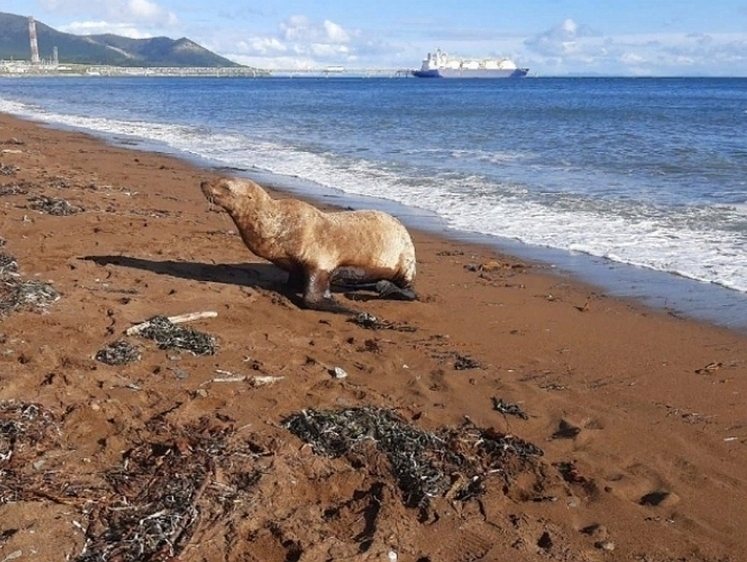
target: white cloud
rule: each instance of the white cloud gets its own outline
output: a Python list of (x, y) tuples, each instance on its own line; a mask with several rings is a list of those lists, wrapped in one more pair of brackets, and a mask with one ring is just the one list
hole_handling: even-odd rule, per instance
[(237, 45), (240, 53), (251, 53), (256, 55), (269, 56), (276, 56), (287, 52), (288, 50), (287, 46), (275, 38), (252, 37), (246, 41), (240, 41)]
[(544, 55), (555, 56), (576, 52), (580, 52), (582, 40), (588, 38), (598, 38), (599, 34), (593, 31), (590, 27), (577, 24), (573, 19), (567, 19), (559, 24), (535, 36), (524, 41), (525, 46), (531, 51)]
[(741, 34), (677, 33), (655, 33), (606, 36), (568, 19), (524, 41), (525, 51), (522, 55), (522, 61), (540, 74), (592, 73), (625, 75), (745, 75), (747, 68), (747, 37)]
[(302, 43), (314, 42), (319, 43), (345, 43), (350, 41), (351, 34), (338, 24), (328, 20), (326, 20), (321, 24), (315, 22), (306, 16), (300, 15), (293, 15), (282, 22), (279, 26), (280, 36), (286, 41)]
[(368, 44), (360, 39), (361, 35), (358, 30), (350, 30), (330, 20), (316, 21), (304, 15), (293, 15), (280, 22), (276, 33), (254, 35), (249, 37), (236, 33), (229, 35), (224, 31), (204, 43), (206, 47), (240, 63), (267, 69), (319, 69), (334, 64), (349, 64), (358, 60), (360, 50), (371, 49)]
[(619, 56), (619, 60), (624, 64), (631, 66), (638, 66), (646, 62), (645, 58), (639, 54), (626, 52)]
[(350, 35), (342, 27), (337, 24), (328, 20), (325, 20), (323, 25), (326, 33), (326, 35), (330, 42), (335, 43), (346, 43), (350, 41)]
[[(81, 0), (39, 0), (42, 6), (52, 12), (64, 14), (85, 14), (87, 18), (99, 18), (111, 22), (116, 22), (109, 25), (115, 26), (124, 23), (137, 24), (149, 27), (161, 27), (168, 28), (179, 25), (179, 19), (174, 12), (167, 10), (151, 0), (102, 0), (90, 1), (81, 6)], [(74, 23), (67, 26), (71, 28), (75, 25), (86, 25), (86, 23), (78, 24)]]
[(343, 45), (337, 45), (325, 43), (314, 43), (305, 48), (299, 50), (300, 53), (309, 52), (314, 56), (325, 59), (336, 57), (342, 57), (346, 58), (350, 53), (349, 48)]
[(159, 18), (161, 15), (162, 10), (154, 3), (147, 0), (130, 0), (126, 4), (127, 10), (134, 16), (139, 19), (151, 20)]
[(281, 23), (279, 27), (281, 32), (282, 38), (287, 41), (300, 41), (312, 38), (311, 37), (312, 31), (312, 26), (310, 20), (305, 16), (295, 15), (297, 16), (292, 16)]

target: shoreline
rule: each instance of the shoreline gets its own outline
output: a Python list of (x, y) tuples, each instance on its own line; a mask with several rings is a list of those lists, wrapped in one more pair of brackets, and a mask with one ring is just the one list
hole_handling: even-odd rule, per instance
[[(242, 169), (233, 171), (239, 176), (252, 179), (263, 185), (318, 204), (327, 204), (338, 207), (373, 208), (394, 214), (410, 227), (453, 241), (487, 247), (501, 254), (530, 261), (548, 268), (560, 276), (569, 277), (577, 282), (593, 286), (611, 296), (639, 302), (642, 306), (675, 315), (747, 333), (747, 294), (720, 285), (707, 283), (668, 272), (649, 269), (579, 252), (573, 253), (554, 248), (534, 246), (518, 241), (481, 233), (462, 231), (449, 227), (442, 218), (427, 211), (412, 208), (394, 201), (350, 194), (333, 188), (322, 187), (319, 194), (310, 193), (314, 186), (297, 185), (292, 178), (284, 178), (275, 174)], [(203, 162), (206, 167), (215, 168), (208, 162)]]
[[(500, 253), (535, 261), (554, 268), (564, 275), (569, 275), (584, 283), (588, 283), (613, 296), (638, 300), (645, 306), (668, 312), (675, 315), (688, 317), (747, 333), (747, 293), (721, 285), (693, 279), (678, 274), (615, 261), (585, 253), (534, 245), (494, 235), (458, 230), (450, 227), (439, 217), (427, 212), (405, 206), (395, 201), (350, 194), (332, 187), (323, 186), (294, 176), (284, 176), (257, 169), (224, 167), (221, 163), (180, 151), (162, 142), (140, 137), (104, 132), (84, 127), (53, 122), (39, 121), (50, 127), (85, 132), (116, 146), (165, 153), (199, 166), (211, 169), (225, 169), (311, 201), (327, 204), (358, 207), (363, 206), (378, 208), (404, 218), (408, 225), (459, 241), (465, 241), (490, 246)], [(24, 114), (20, 119), (32, 119)]]
[[(396, 201), (347, 193), (340, 189), (319, 185), (307, 180), (279, 175), (271, 172), (241, 168), (228, 169), (207, 159), (185, 155), (166, 147), (165, 153), (210, 170), (225, 170), (229, 173), (251, 179), (274, 190), (304, 199), (315, 204), (335, 207), (370, 208), (390, 213), (398, 217), (409, 227), (454, 241), (488, 247), (501, 254), (535, 262), (556, 271), (558, 275), (570, 277), (578, 282), (596, 287), (611, 296), (637, 301), (643, 306), (671, 314), (709, 323), (747, 334), (747, 294), (719, 285), (688, 278), (669, 272), (650, 269), (583, 253), (533, 245), (484, 233), (461, 231), (448, 226), (444, 220), (431, 212), (407, 206)], [(135, 143), (118, 142), (114, 136), (106, 139), (114, 145), (148, 151), (149, 142), (144, 139), (142, 149)], [(95, 136), (108, 137), (97, 132), (84, 130)]]
[[(747, 538), (739, 531), (747, 517), (747, 421), (743, 412), (747, 385), (747, 336), (739, 331), (673, 315), (629, 299), (616, 297), (551, 268), (497, 251), (494, 247), (413, 228), (419, 272), (414, 285), (421, 299), (412, 303), (382, 301), (369, 295), (335, 297), (380, 319), (379, 329), (368, 329), (341, 315), (298, 309), (297, 297), (284, 291), (285, 274), (247, 252), (225, 212), (210, 210), (198, 187), (201, 180), (220, 172), (168, 154), (112, 145), (95, 136), (0, 114), (1, 252), (16, 262), (0, 292), (0, 304), (20, 281), (51, 284), (58, 297), (37, 310), (30, 304), (0, 314), (0, 422), (18, 429), (13, 441), (0, 440), (0, 467), (9, 477), (0, 484), (0, 529), (17, 529), (0, 540), (0, 559), (21, 550), (44, 562), (130, 548), (126, 539), (114, 540), (105, 530), (127, 531), (125, 513), (135, 513), (134, 525), (171, 513), (179, 528), (158, 544), (183, 561), (264, 560), (385, 560), (393, 551), (401, 562), (502, 560), (527, 562), (607, 559), (696, 562), (736, 561), (747, 549)], [(412, 491), (372, 433), (348, 453), (327, 456), (287, 428), (287, 420), (300, 412), (360, 412), (359, 408), (392, 410), (409, 431), (448, 432), (450, 451), (468, 460), (443, 477), (443, 485), (418, 507), (407, 503)], [(125, 333), (128, 328), (156, 315), (174, 316), (206, 310), (217, 314), (188, 325), (215, 338), (219, 347), (213, 355), (198, 355)], [(120, 339), (132, 344), (140, 358), (118, 366), (100, 361), (98, 351)], [(487, 458), (473, 436), (504, 439), (501, 455)], [(57, 216), (44, 211), (51, 199), (65, 199), (75, 212)], [(182, 502), (162, 503), (159, 488)]]
[(554, 270), (558, 274), (592, 286), (612, 296), (639, 302), (642, 306), (674, 315), (709, 323), (747, 334), (747, 294), (730, 288), (685, 277), (669, 272), (654, 270), (583, 253), (533, 245), (484, 233), (461, 231), (448, 226), (442, 218), (429, 211), (413, 208), (392, 200), (347, 193), (340, 189), (320, 185), (311, 181), (260, 170), (227, 167), (210, 159), (183, 153), (161, 142), (139, 137), (132, 137), (64, 124), (30, 119), (13, 115), (17, 119), (27, 120), (52, 129), (88, 134), (116, 147), (165, 154), (206, 170), (222, 171), (248, 178), (279, 192), (289, 194), (319, 205), (329, 205), (333, 207), (372, 208), (393, 214), (401, 219), (407, 226), (457, 242), (464, 242), (490, 248), (498, 253), (534, 262)]

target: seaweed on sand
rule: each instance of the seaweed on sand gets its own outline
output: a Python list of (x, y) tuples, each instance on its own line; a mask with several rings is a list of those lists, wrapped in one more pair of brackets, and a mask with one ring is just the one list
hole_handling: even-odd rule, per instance
[(99, 361), (109, 365), (122, 365), (139, 360), (141, 356), (140, 352), (131, 344), (125, 340), (121, 339), (110, 343), (96, 353), (95, 358)]
[[(0, 318), (18, 309), (44, 310), (52, 303), (58, 300), (60, 296), (54, 288), (48, 283), (37, 281), (24, 281), (20, 278), (18, 261), (11, 255), (0, 251)], [(5, 240), (0, 237), (0, 247), (5, 246)]]
[(529, 419), (529, 416), (523, 411), (519, 405), (505, 401), (500, 398), (492, 397), (493, 409), (505, 415), (512, 415), (525, 420)]
[[(347, 456), (370, 443), (387, 458), (407, 507), (427, 508), (430, 499), (450, 493), (457, 499), (464, 500), (481, 493), (483, 480), (490, 473), (500, 469), (512, 459), (525, 459), (543, 454), (541, 449), (516, 437), (470, 426), (428, 432), (412, 425), (391, 410), (368, 407), (320, 411), (309, 409), (289, 416), (283, 422), (290, 432), (313, 446), (316, 453), (333, 458)], [(462, 475), (461, 479), (454, 481), (454, 474)]]
[[(58, 418), (39, 404), (0, 400), (0, 505), (10, 502), (47, 501), (78, 507), (87, 519), (85, 526), (85, 543), (75, 562), (132, 562), (173, 560), (183, 552), (202, 519), (214, 521), (227, 514), (242, 502), (249, 501), (264, 472), (258, 468), (257, 459), (267, 453), (255, 451), (253, 443), (234, 438), (237, 432), (232, 426), (206, 417), (184, 427), (171, 425), (160, 416), (147, 421), (143, 440), (125, 452), (121, 464), (104, 472), (102, 476), (76, 474), (62, 470), (42, 470), (46, 463), (60, 455), (44, 455), (61, 444), (61, 431)], [(216, 471), (222, 475), (219, 483), (216, 478)]]
[(13, 165), (5, 165), (0, 162), (0, 175), (11, 176), (16, 174), (19, 169), (17, 166)]
[(54, 198), (42, 195), (29, 197), (30, 202), (29, 207), (32, 209), (45, 212), (45, 213), (56, 216), (66, 216), (75, 214), (84, 211), (82, 207), (70, 204), (70, 203), (63, 199)]
[(34, 459), (56, 439), (59, 434), (57, 422), (53, 414), (38, 404), (12, 401), (0, 401), (0, 505), (29, 498), (34, 499), (43, 494), (37, 493), (48, 487), (43, 475), (33, 468)]
[(10, 399), (10, 401), (0, 401), (0, 463), (7, 462), (14, 456), (18, 457), (24, 449), (32, 448), (44, 439), (48, 429), (54, 424), (54, 418), (51, 413), (38, 404), (18, 402)]
[[(17, 262), (12, 255), (4, 253), (0, 253), (0, 280), (4, 280), (18, 276), (18, 271), (19, 267)], [(0, 248), (4, 244), (4, 240), (0, 239)]]
[(213, 336), (187, 327), (181, 327), (173, 323), (166, 316), (155, 316), (146, 321), (144, 328), (137, 333), (142, 336), (155, 341), (160, 349), (171, 349), (175, 348), (187, 350), (197, 355), (214, 355), (217, 350), (217, 344)]
[(386, 329), (404, 332), (413, 332), (418, 331), (416, 327), (408, 325), (404, 323), (395, 323), (382, 320), (371, 314), (364, 312), (358, 314), (353, 318), (348, 320), (364, 328), (375, 330)]
[(6, 185), (0, 187), (0, 196), (24, 195), (28, 194), (28, 187), (23, 183), (18, 183)]
[(481, 367), (480, 363), (476, 360), (470, 357), (457, 353), (455, 353), (454, 370), (465, 370), (479, 368)]
[(37, 281), (21, 281), (5, 279), (0, 279), (5, 286), (0, 286), (0, 317), (14, 311), (21, 309), (28, 309), (44, 311), (49, 305), (59, 300), (60, 296), (54, 288), (48, 283)]
[[(148, 423), (148, 429), (162, 440), (144, 442), (126, 452), (121, 466), (104, 474), (113, 492), (90, 511), (85, 546), (75, 562), (95, 562), (112, 560), (131, 562), (175, 559), (188, 544), (202, 515), (211, 509), (211, 501), (227, 510), (236, 503), (236, 499), (258, 483), (261, 472), (233, 472), (236, 455), (254, 462), (248, 451), (231, 445), (229, 440), (235, 431), (230, 427), (213, 425), (205, 418), (185, 428), (177, 428), (158, 417)], [(228, 483), (217, 487), (214, 480), (215, 466), (222, 466), (222, 471), (228, 478)]]

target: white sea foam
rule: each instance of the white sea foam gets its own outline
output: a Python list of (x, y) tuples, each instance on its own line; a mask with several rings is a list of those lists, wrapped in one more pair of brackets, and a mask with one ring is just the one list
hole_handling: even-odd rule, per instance
[(268, 146), (248, 156), (259, 166), (279, 174), (303, 177), (322, 185), (339, 188), (348, 193), (388, 199), (437, 213), (453, 228), (519, 240), (525, 243), (584, 253), (638, 266), (664, 271), (742, 291), (747, 291), (747, 260), (734, 258), (745, 255), (747, 240), (744, 233), (722, 230), (717, 226), (730, 224), (729, 210), (689, 207), (664, 212), (655, 207), (579, 199), (552, 206), (537, 200), (526, 189), (504, 186), (504, 196), (495, 195), (495, 185), (481, 185), (478, 178), (449, 179), (437, 176), (425, 184), (415, 185), (399, 175), (394, 175), (363, 162), (341, 168), (333, 161), (318, 155), (290, 153), (277, 146)]
[[(250, 138), (238, 133), (216, 133), (207, 128), (46, 113), (35, 107), (0, 99), (0, 111), (112, 135), (124, 135), (162, 143), (180, 152), (197, 156), (232, 167), (259, 168), (276, 174), (297, 177), (351, 194), (383, 198), (436, 213), (452, 228), (518, 240), (529, 244), (588, 254), (638, 266), (674, 273), (682, 276), (747, 292), (747, 228), (732, 228), (736, 224), (744, 224), (747, 208), (745, 204), (708, 207), (686, 206), (662, 209), (652, 204), (633, 203), (620, 199), (591, 199), (555, 193), (537, 193), (520, 184), (498, 183), (476, 175), (460, 175), (451, 171), (425, 176), (401, 166), (381, 166), (359, 159), (309, 152), (266, 139)], [(498, 155), (470, 154), (469, 158), (515, 159), (519, 153)]]
[[(744, 256), (747, 241), (743, 233), (715, 229), (713, 225), (729, 224), (728, 211), (717, 218), (717, 212), (708, 208), (681, 208), (674, 214), (667, 214), (654, 207), (636, 207), (587, 200), (569, 201), (553, 206), (537, 200), (526, 189), (504, 186), (504, 196), (495, 195), (495, 186), (480, 185), (477, 178), (449, 179), (437, 177), (419, 185), (363, 162), (341, 168), (323, 156), (288, 152), (277, 146), (268, 146), (247, 156), (261, 167), (279, 174), (303, 177), (319, 184), (341, 189), (347, 193), (384, 198), (433, 212), (444, 218), (448, 225), (458, 230), (494, 235), (531, 244), (584, 253), (638, 266), (664, 271), (742, 291), (747, 291), (747, 260), (735, 260), (735, 256)], [(479, 196), (465, 192), (465, 184), (471, 181), (470, 190), (479, 192)]]

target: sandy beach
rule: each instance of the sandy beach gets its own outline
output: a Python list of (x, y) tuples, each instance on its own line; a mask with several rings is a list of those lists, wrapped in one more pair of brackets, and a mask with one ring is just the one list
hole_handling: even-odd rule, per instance
[[(747, 335), (607, 296), (601, 290), (555, 273), (551, 268), (413, 230), (418, 259), (417, 302), (386, 301), (366, 292), (335, 297), (366, 315), (358, 317), (299, 309), (297, 295), (286, 293), (285, 273), (248, 252), (226, 212), (209, 206), (199, 190), (200, 181), (220, 174), (162, 154), (114, 147), (83, 133), (56, 130), (0, 114), (0, 561), (139, 560), (302, 562), (365, 560), (412, 562), (555, 561), (735, 562), (747, 559)], [(155, 317), (173, 317), (197, 311), (216, 314), (179, 324), (166, 323), (165, 339), (155, 330), (127, 334), (128, 329)]]

